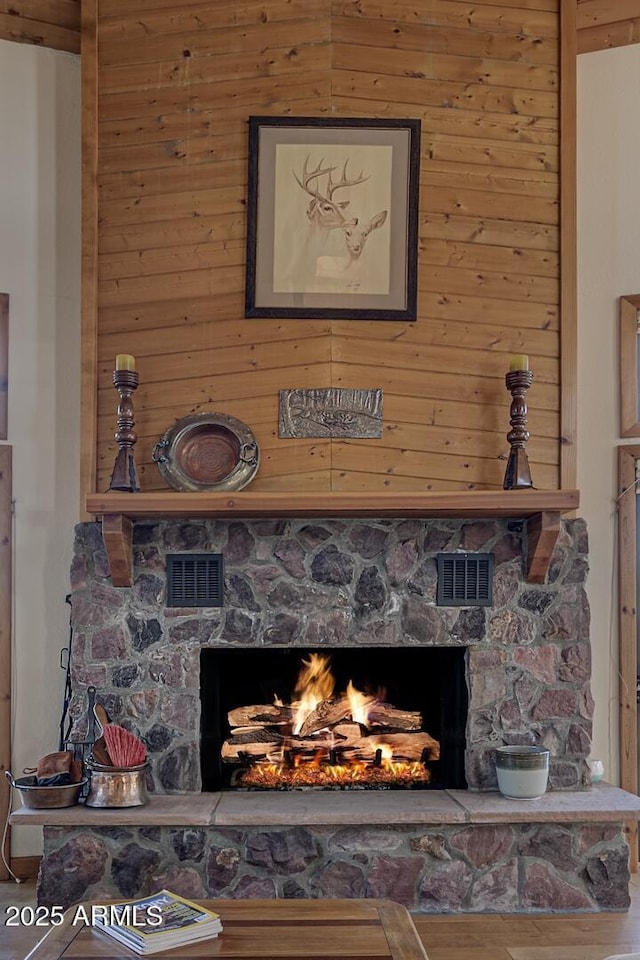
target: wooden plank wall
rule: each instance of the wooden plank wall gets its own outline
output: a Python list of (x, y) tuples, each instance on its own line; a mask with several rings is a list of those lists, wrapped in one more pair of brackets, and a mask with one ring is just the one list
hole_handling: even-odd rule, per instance
[[(80, 12), (81, 0), (0, 0), (0, 39), (35, 44), (76, 53), (80, 51)], [(578, 52), (585, 52), (640, 42), (640, 0), (578, 0)]]
[(577, 15), (578, 39), (578, 53), (582, 53), (617, 47), (640, 42), (640, 0), (578, 0)]
[[(559, 487), (559, 0), (523, 0), (473, 5), (455, 0), (316, 0), (259, 0), (175, 3), (171, 0), (98, 0), (96, 45), (98, 52), (97, 141), (97, 332), (98, 402), (96, 490), (106, 490), (113, 464), (116, 394), (111, 381), (115, 353), (135, 354), (141, 382), (135, 398), (138, 439), (136, 454), (143, 490), (166, 486), (151, 459), (152, 445), (177, 418), (193, 411), (226, 411), (250, 424), (261, 446), (262, 465), (251, 489), (293, 491), (500, 488), (504, 474), (509, 402), (503, 379), (512, 353), (529, 353), (535, 381), (529, 393), (530, 458), (535, 485), (542, 489)], [(248, 115), (420, 117), (422, 124), (418, 322), (249, 320), (243, 318), (247, 122)], [(384, 437), (374, 441), (279, 440), (277, 436), (278, 389), (332, 386), (384, 389)], [(85, 421), (85, 463), (91, 459), (91, 423)]]
[(42, 46), (74, 53), (80, 53), (80, 34), (81, 0), (0, 0), (0, 39)]

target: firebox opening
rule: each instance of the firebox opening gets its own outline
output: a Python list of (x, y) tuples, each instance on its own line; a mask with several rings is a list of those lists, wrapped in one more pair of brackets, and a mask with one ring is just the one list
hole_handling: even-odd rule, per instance
[[(462, 647), (408, 648), (340, 648), (202, 649), (201, 654), (200, 686), (201, 706), (201, 771), (204, 792), (230, 788), (288, 789), (294, 787), (327, 786), (327, 774), (338, 778), (329, 786), (381, 788), (414, 787), (433, 789), (467, 788), (464, 770), (465, 737), (468, 702), (465, 674), (466, 649)], [(327, 724), (321, 728), (313, 716), (293, 737), (294, 722), (291, 706), (300, 696), (295, 693), (304, 664), (316, 663), (318, 657), (328, 661), (333, 680), (333, 692), (316, 707), (316, 715), (327, 713)], [(411, 756), (427, 772), (413, 778), (405, 772), (400, 780), (381, 775), (390, 766), (385, 755), (390, 744), (404, 756)], [(376, 705), (369, 720), (360, 723), (342, 706), (349, 684)], [(246, 770), (273, 760), (277, 753), (275, 766), (283, 775), (257, 782), (241, 782)], [(323, 772), (316, 784), (313, 776), (299, 780), (293, 769), (305, 763), (315, 763)], [(367, 773), (360, 782), (352, 767), (346, 782), (338, 777), (345, 756), (349, 765), (361, 762)], [(435, 740), (436, 750), (423, 746)], [(253, 710), (263, 705), (269, 710)]]

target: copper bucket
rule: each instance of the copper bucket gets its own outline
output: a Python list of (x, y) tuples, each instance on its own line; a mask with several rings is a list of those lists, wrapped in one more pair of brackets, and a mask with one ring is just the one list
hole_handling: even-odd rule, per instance
[(89, 793), (85, 801), (85, 805), (91, 807), (127, 807), (143, 805), (147, 803), (146, 779), (145, 775), (148, 762), (132, 767), (118, 767), (102, 765), (89, 758), (85, 764), (90, 772), (90, 788)]

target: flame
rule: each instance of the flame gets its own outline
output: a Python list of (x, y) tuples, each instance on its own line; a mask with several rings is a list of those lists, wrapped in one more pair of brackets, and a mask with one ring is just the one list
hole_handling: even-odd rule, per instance
[(417, 783), (428, 783), (431, 778), (430, 772), (419, 762), (395, 761), (384, 759), (378, 767), (362, 761), (353, 761), (348, 764), (331, 764), (316, 756), (313, 760), (302, 762), (299, 757), (295, 757), (291, 765), (265, 761), (255, 763), (240, 775), (238, 782), (241, 786), (268, 788), (317, 787), (335, 787), (352, 785), (376, 787), (411, 785)]
[(393, 752), (392, 748), (389, 744), (385, 743), (374, 743), (372, 748), (375, 752), (380, 751), (382, 762), (391, 763), (393, 760)]
[(367, 727), (369, 708), (376, 702), (376, 698), (368, 696), (357, 690), (354, 686), (351, 679), (348, 684), (346, 693), (348, 698), (351, 712), (351, 716), (354, 721)]
[(317, 706), (321, 701), (331, 699), (335, 685), (335, 680), (329, 668), (330, 657), (311, 653), (308, 660), (302, 660), (303, 666), (298, 677), (294, 693), (299, 699), (293, 701), (291, 705), (293, 709), (293, 735), (298, 734), (306, 718)]

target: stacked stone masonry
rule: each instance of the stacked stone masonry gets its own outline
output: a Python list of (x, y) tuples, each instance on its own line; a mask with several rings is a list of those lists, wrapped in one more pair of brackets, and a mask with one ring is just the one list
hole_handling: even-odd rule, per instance
[(165, 887), (190, 898), (315, 898), (388, 897), (419, 913), (466, 912), (589, 912), (628, 909), (628, 849), (619, 824), (591, 822), (587, 824), (500, 824), (430, 827), (408, 825), (386, 826), (305, 826), (250, 828), (179, 828), (157, 827), (45, 828), (45, 854), (38, 892), (40, 904), (67, 906), (79, 900), (142, 896)]
[[(199, 658), (202, 647), (316, 647), (425, 646), (467, 646), (468, 714), (466, 764), (467, 782), (472, 789), (495, 789), (494, 749), (501, 744), (541, 744), (551, 749), (550, 788), (575, 790), (587, 786), (593, 704), (590, 692), (589, 610), (584, 585), (587, 569), (587, 536), (583, 520), (565, 521), (552, 558), (546, 585), (530, 585), (523, 577), (522, 529), (506, 521), (405, 520), (167, 521), (134, 525), (134, 580), (131, 588), (113, 588), (99, 523), (78, 524), (72, 570), (72, 710), (76, 736), (81, 737), (86, 715), (86, 687), (93, 684), (112, 719), (136, 731), (147, 743), (150, 755), (149, 790), (161, 793), (199, 791)], [(223, 608), (165, 608), (167, 552), (222, 552), (226, 577)], [(440, 551), (489, 552), (495, 556), (492, 606), (446, 607), (436, 605), (436, 556)]]
[[(166, 886), (187, 897), (391, 897), (417, 912), (590, 912), (628, 908), (628, 851), (621, 819), (595, 812), (536, 823), (534, 813), (490, 821), (452, 822), (474, 814), (449, 797), (449, 819), (420, 821), (418, 793), (387, 794), (392, 807), (383, 822), (371, 822), (348, 803), (347, 823), (327, 820), (332, 794), (314, 794), (316, 814), (310, 819), (248, 817), (217, 825), (188, 819), (202, 800), (199, 761), (199, 669), (201, 648), (321, 647), (465, 646), (469, 703), (465, 768), (470, 790), (460, 793), (470, 801), (491, 799), (496, 786), (494, 752), (499, 744), (543, 744), (552, 752), (549, 788), (586, 799), (591, 726), (589, 611), (586, 597), (587, 537), (583, 521), (563, 521), (545, 585), (528, 585), (523, 576), (522, 526), (504, 521), (409, 520), (355, 520), (167, 521), (134, 525), (134, 576), (132, 588), (113, 588), (99, 523), (79, 524), (72, 568), (72, 714), (76, 737), (85, 733), (88, 685), (94, 685), (110, 717), (141, 735), (150, 749), (149, 786), (155, 801), (172, 802), (168, 794), (184, 794), (185, 815), (171, 824), (115, 822), (106, 826), (76, 820), (64, 826), (46, 825), (37, 899), (44, 905), (69, 904), (80, 899), (143, 895)], [(224, 554), (225, 601), (221, 609), (166, 608), (166, 553), (209, 551)], [(436, 605), (436, 557), (440, 551), (489, 552), (494, 555), (493, 606), (445, 607)], [(556, 791), (544, 799), (571, 797)]]

